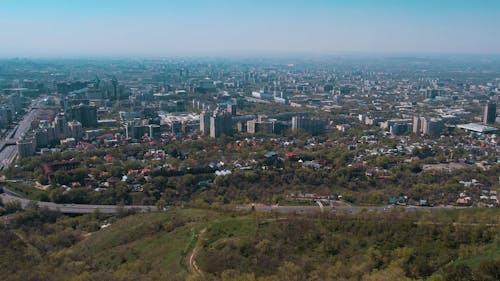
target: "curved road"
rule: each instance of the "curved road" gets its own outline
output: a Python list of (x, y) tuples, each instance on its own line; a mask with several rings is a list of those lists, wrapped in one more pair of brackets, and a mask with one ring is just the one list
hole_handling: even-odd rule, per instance
[(31, 204), (35, 203), (42, 208), (47, 208), (54, 211), (59, 211), (63, 213), (76, 214), (85, 214), (92, 213), (98, 210), (99, 212), (107, 214), (114, 214), (119, 213), (123, 211), (136, 211), (141, 213), (146, 212), (158, 211), (157, 206), (135, 205), (122, 206), (114, 205), (97, 205), (75, 204), (58, 204), (50, 202), (33, 201), (5, 193), (1, 193), (0, 197), (3, 203), (5, 204), (10, 202), (19, 201), (24, 208)]

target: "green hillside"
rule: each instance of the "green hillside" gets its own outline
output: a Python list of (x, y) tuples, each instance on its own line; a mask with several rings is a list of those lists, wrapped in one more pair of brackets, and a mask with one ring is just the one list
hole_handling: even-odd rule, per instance
[[(455, 212), (410, 214), (397, 211), (383, 214), (362, 213), (357, 215), (280, 215), (269, 213), (240, 213), (216, 210), (176, 208), (165, 212), (133, 215), (121, 218), (107, 218), (98, 214), (70, 217), (42, 210), (22, 212), (0, 231), (0, 270), (4, 280), (412, 280), (416, 279), (439, 280), (453, 280), (457, 275), (478, 280), (497, 280), (500, 268), (500, 235), (496, 210), (466, 210)], [(111, 223), (109, 227), (99, 229), (104, 223)]]

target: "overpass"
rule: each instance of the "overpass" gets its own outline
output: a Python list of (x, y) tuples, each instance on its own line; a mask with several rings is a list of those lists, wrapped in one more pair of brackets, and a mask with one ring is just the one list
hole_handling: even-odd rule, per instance
[(3, 151), (6, 146), (15, 145), (16, 145), (16, 137), (15, 137), (19, 127), (19, 125), (16, 125), (13, 129), (9, 131), (6, 137), (0, 141), (0, 152)]
[(7, 140), (0, 141), (0, 152), (3, 151), (6, 146), (16, 145), (16, 140), (14, 139), (5, 139)]

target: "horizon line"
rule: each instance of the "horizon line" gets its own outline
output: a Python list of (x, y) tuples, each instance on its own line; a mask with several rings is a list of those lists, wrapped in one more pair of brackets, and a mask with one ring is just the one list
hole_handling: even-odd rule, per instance
[(5, 60), (13, 59), (54, 60), (104, 59), (116, 59), (120, 60), (133, 59), (150, 59), (154, 60), (171, 59), (202, 58), (296, 58), (338, 57), (342, 56), (353, 57), (389, 57), (412, 56), (437, 57), (464, 57), (468, 56), (483, 57), (495, 57), (500, 56), (500, 53), (464, 52), (453, 52), (425, 51), (421, 52), (417, 51), (336, 51), (329, 52), (308, 51), (217, 51), (213, 52), (201, 52), (169, 54), (136, 54), (132, 53), (128, 54), (66, 54), (62, 55), (48, 54), (16, 55), (15, 54), (9, 55), (0, 53), (0, 59)]

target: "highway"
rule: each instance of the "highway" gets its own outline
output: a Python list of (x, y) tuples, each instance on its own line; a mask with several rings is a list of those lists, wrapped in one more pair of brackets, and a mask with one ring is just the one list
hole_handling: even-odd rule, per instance
[[(7, 167), (12, 163), (17, 156), (17, 148), (14, 142), (24, 134), (28, 132), (31, 128), (31, 123), (38, 111), (37, 107), (38, 107), (40, 103), (39, 99), (32, 102), (29, 111), (17, 125), (8, 133), (6, 138), (0, 141), (0, 169)], [(13, 144), (15, 145), (8, 145)]]
[(15, 133), (13, 137), (13, 139), (17, 140), (17, 139), (30, 130), (32, 121), (36, 115), (38, 111), (38, 108), (39, 104), (37, 104), (36, 107), (32, 105), (29, 111), (19, 123), (19, 124)]
[(14, 144), (14, 146), (6, 146), (0, 153), (0, 169), (2, 169), (9, 166), (14, 160), (17, 155), (17, 148)]
[(31, 204), (37, 204), (41, 208), (46, 208), (50, 210), (57, 211), (68, 214), (85, 214), (92, 213), (98, 210), (99, 212), (107, 214), (115, 214), (119, 213), (123, 211), (135, 211), (143, 213), (146, 212), (158, 211), (158, 208), (156, 206), (134, 205), (125, 206), (111, 205), (97, 205), (75, 204), (58, 204), (50, 202), (46, 202), (34, 201), (26, 199), (6, 193), (2, 193), (0, 196), (1, 199), (4, 204), (15, 201), (19, 201), (24, 209)]

